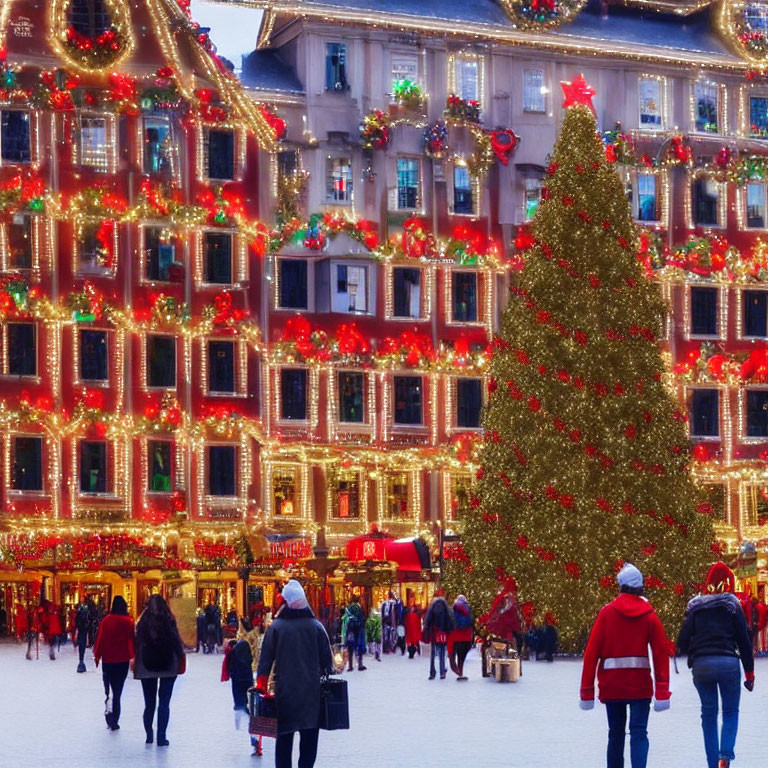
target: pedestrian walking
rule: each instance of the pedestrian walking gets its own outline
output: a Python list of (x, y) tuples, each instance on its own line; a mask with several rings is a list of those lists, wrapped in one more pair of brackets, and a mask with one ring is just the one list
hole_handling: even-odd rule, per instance
[(381, 661), (382, 635), (382, 621), (380, 613), (373, 608), (366, 622), (366, 639), (369, 650), (373, 653), (376, 661)]
[(440, 679), (446, 679), (446, 663), (447, 641), (449, 633), (454, 629), (454, 621), (451, 609), (444, 597), (444, 592), (440, 588), (431, 602), (424, 619), (422, 634), (423, 642), (431, 644), (429, 680), (435, 679), (436, 675), (435, 657), (439, 657)]
[(356, 655), (358, 663), (358, 671), (363, 671), (367, 669), (363, 663), (363, 656), (366, 651), (366, 644), (365, 615), (358, 596), (353, 594), (342, 621), (342, 634), (348, 654), (348, 670), (353, 671), (353, 660)]
[(275, 768), (291, 768), (293, 735), (297, 730), (300, 735), (299, 768), (313, 768), (317, 752), (321, 703), (321, 677), (333, 671), (333, 658), (327, 634), (321, 623), (315, 619), (300, 583), (291, 579), (285, 586), (282, 593), (285, 603), (264, 636), (258, 668), (256, 688), (263, 693), (267, 693), (270, 673), (274, 671), (276, 701), (278, 717), (278, 733), (275, 750)]
[(186, 670), (186, 657), (175, 619), (163, 596), (153, 594), (149, 599), (136, 627), (136, 656), (133, 676), (141, 681), (144, 703), (143, 722), (146, 734), (146, 744), (153, 743), (153, 719), (157, 707), (157, 747), (168, 746), (167, 731), (170, 713), (169, 706), (176, 677)]
[(646, 768), (649, 748), (647, 725), (654, 688), (648, 651), (650, 644), (655, 682), (655, 711), (669, 709), (669, 648), (661, 623), (651, 605), (643, 595), (643, 575), (633, 564), (626, 564), (618, 574), (619, 596), (600, 611), (594, 625), (585, 651), (581, 684), (581, 709), (592, 709), (594, 705), (596, 671), (599, 688), (599, 700), (605, 704), (609, 729), (607, 755), (607, 768), (623, 768), (627, 710), (629, 710), (631, 768)]
[(108, 728), (113, 731), (119, 730), (119, 720), (121, 712), (121, 695), (129, 669), (129, 664), (135, 653), (134, 632), (134, 622), (128, 614), (127, 603), (123, 597), (118, 595), (112, 601), (111, 612), (101, 621), (93, 650), (96, 667), (102, 662), (102, 676), (106, 694), (105, 707), (105, 718)]
[(459, 595), (452, 606), (455, 628), (449, 633), (447, 650), (451, 669), (457, 676), (457, 681), (464, 681), (468, 679), (464, 674), (464, 664), (466, 657), (472, 646), (473, 638), (473, 615), (465, 595)]
[(79, 657), (77, 672), (82, 673), (86, 672), (85, 657), (85, 652), (88, 647), (94, 644), (99, 625), (97, 609), (90, 595), (86, 600), (80, 603), (77, 608), (74, 619), (75, 631), (74, 642), (77, 645)]
[(405, 642), (408, 651), (409, 659), (413, 659), (416, 653), (422, 654), (420, 647), (422, 632), (422, 628), (421, 611), (417, 606), (414, 599), (411, 599), (409, 607), (404, 612)]
[[(58, 608), (53, 602), (43, 597), (36, 612), (37, 616), (37, 628), (38, 632), (43, 634), (45, 641), (48, 645), (49, 649), (49, 657), (52, 661), (56, 659), (54, 647), (63, 631), (62, 624)], [(28, 657), (32, 648), (28, 645)]]
[[(701, 722), (708, 768), (728, 768), (734, 757), (734, 748), (737, 736), (740, 694), (740, 661), (745, 673), (744, 687), (751, 692), (754, 686), (754, 663), (747, 623), (739, 602), (734, 594), (735, 576), (725, 563), (717, 562), (710, 569), (706, 580), (709, 593), (695, 597), (689, 602), (677, 644), (680, 651), (688, 654), (688, 665), (692, 668), (693, 680), (701, 701)], [(718, 689), (722, 703), (722, 729), (718, 738)]]

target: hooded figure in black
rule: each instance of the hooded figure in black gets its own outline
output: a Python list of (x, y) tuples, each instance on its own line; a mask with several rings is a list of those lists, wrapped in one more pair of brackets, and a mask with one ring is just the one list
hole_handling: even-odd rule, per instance
[(423, 623), (422, 638), (423, 642), (431, 643), (430, 670), (429, 680), (434, 679), (436, 675), (435, 662), (435, 657), (439, 657), (440, 673), (440, 679), (446, 679), (446, 659), (447, 637), (455, 627), (455, 623), (453, 613), (443, 595), (442, 590), (438, 590), (428, 609)]
[(264, 636), (258, 668), (256, 688), (261, 692), (267, 692), (270, 673), (274, 672), (278, 727), (275, 755), (275, 767), (291, 766), (293, 732), (300, 731), (300, 765), (304, 768), (312, 768), (316, 759), (321, 701), (321, 677), (332, 672), (333, 660), (329, 639), (321, 623), (315, 619), (299, 581), (291, 580), (285, 586), (282, 593), (285, 603)]

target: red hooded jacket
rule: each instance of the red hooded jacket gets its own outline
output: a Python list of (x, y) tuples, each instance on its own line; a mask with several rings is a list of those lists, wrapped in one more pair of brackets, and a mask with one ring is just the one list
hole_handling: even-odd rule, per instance
[(591, 633), (584, 656), (581, 686), (581, 700), (594, 700), (596, 671), (599, 685), (599, 700), (603, 702), (615, 700), (650, 699), (654, 696), (654, 687), (648, 657), (648, 647), (650, 643), (655, 677), (655, 698), (660, 701), (669, 699), (669, 646), (662, 626), (650, 603), (644, 597), (623, 593), (600, 611)]
[(105, 663), (120, 663), (130, 661), (135, 655), (135, 632), (134, 623), (131, 617), (124, 615), (110, 613), (106, 615), (100, 624), (93, 650), (95, 662), (97, 666), (102, 658)]

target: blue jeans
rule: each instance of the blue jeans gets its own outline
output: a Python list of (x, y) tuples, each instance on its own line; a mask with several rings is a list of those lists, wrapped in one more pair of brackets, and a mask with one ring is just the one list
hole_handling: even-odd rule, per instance
[(636, 699), (632, 700), (610, 701), (606, 702), (606, 708), (609, 730), (607, 753), (607, 768), (624, 768), (624, 752), (627, 715), (627, 706), (629, 708), (630, 754), (632, 768), (646, 768), (649, 745), (647, 733), (647, 726), (650, 709), (650, 699)]
[[(734, 748), (738, 727), (741, 676), (739, 659), (735, 657), (721, 656), (702, 656), (693, 661), (693, 681), (701, 701), (701, 720), (708, 768), (717, 768), (718, 759), (734, 760)], [(718, 741), (718, 687), (722, 701), (722, 730)]]
[(430, 677), (434, 677), (436, 673), (435, 664), (435, 660), (436, 654), (439, 658), (439, 666), (441, 677), (446, 674), (446, 643), (437, 643), (433, 642), (431, 645), (430, 668)]

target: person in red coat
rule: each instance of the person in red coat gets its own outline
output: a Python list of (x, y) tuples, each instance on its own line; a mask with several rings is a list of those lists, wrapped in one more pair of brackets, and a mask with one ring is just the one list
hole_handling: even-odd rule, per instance
[(467, 598), (463, 595), (459, 595), (452, 606), (454, 615), (455, 627), (448, 637), (448, 656), (451, 669), (457, 676), (457, 681), (464, 681), (468, 679), (464, 674), (464, 663), (467, 655), (471, 649), (473, 640), (473, 616)]
[(54, 648), (57, 639), (63, 632), (61, 621), (58, 609), (54, 603), (43, 597), (37, 610), (37, 621), (38, 631), (43, 633), (45, 639), (49, 646), (49, 657), (52, 661), (56, 659)]
[[(129, 669), (130, 661), (135, 657), (135, 633), (134, 622), (128, 614), (127, 602), (120, 595), (114, 597), (110, 612), (100, 623), (93, 650), (96, 667), (103, 660), (102, 673), (105, 690), (107, 694), (105, 717), (108, 728), (113, 731), (118, 730), (121, 710), (120, 701), (123, 688)], [(112, 690), (112, 699), (110, 707), (108, 690)]]
[(410, 660), (418, 652), (420, 656), (420, 647), (422, 628), (421, 613), (414, 600), (412, 599), (409, 606), (404, 615), (405, 636), (405, 640)]
[(650, 644), (655, 678), (655, 711), (669, 709), (669, 646), (661, 623), (649, 602), (642, 596), (643, 576), (633, 564), (626, 564), (618, 574), (619, 596), (601, 610), (593, 627), (584, 655), (580, 697), (582, 710), (594, 708), (596, 672), (599, 686), (599, 699), (606, 707), (609, 730), (607, 757), (607, 768), (623, 768), (627, 712), (629, 708), (631, 768), (646, 768), (649, 747), (647, 725), (654, 685), (648, 651)]

